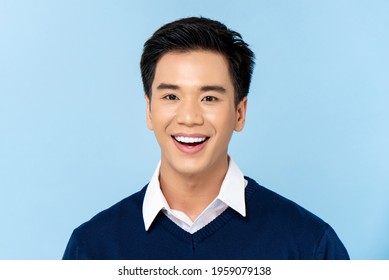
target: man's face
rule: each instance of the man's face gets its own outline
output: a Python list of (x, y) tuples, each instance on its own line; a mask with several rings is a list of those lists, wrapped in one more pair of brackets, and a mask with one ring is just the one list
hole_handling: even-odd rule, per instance
[(161, 168), (186, 176), (212, 174), (215, 170), (226, 166), (228, 145), (234, 130), (239, 131), (243, 129), (247, 102), (246, 98), (235, 107), (234, 98), (234, 90), (229, 71), (228, 63), (224, 56), (215, 52), (207, 51), (192, 51), (188, 52), (170, 52), (162, 56), (156, 66), (155, 76), (152, 85), (152, 97), (150, 101), (146, 95), (147, 107), (147, 127), (154, 132), (161, 149)]

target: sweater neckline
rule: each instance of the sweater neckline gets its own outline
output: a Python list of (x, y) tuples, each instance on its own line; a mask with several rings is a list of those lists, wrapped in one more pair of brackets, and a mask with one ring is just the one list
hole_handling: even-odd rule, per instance
[[(212, 221), (199, 230), (194, 233), (190, 233), (186, 231), (181, 228), (167, 217), (162, 211), (158, 214), (155, 220), (155, 224), (160, 224), (169, 232), (178, 238), (186, 242), (190, 242), (194, 246), (207, 238), (217, 231), (229, 221), (232, 217), (237, 216), (244, 218), (237, 212), (233, 208), (228, 207), (227, 209)], [(246, 208), (248, 202), (256, 191), (255, 184), (256, 186), (256, 182), (250, 178), (245, 176), (245, 178), (248, 182), (245, 191)]]

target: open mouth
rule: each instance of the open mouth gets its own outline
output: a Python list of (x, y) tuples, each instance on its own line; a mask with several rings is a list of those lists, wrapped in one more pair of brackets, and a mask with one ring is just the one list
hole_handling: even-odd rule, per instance
[(202, 135), (185, 136), (181, 135), (173, 135), (172, 137), (175, 144), (178, 149), (182, 152), (186, 154), (192, 155), (197, 153), (201, 151), (206, 146), (207, 140), (210, 138)]
[(177, 136), (172, 136), (174, 140), (180, 144), (190, 147), (192, 147), (203, 144), (203, 143), (209, 139), (209, 137), (195, 137)]

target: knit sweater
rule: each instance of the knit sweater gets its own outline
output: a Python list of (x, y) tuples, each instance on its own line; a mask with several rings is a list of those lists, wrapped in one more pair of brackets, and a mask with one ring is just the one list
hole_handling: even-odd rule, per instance
[(245, 195), (246, 203), (246, 217), (242, 216), (230, 207), (210, 223), (195, 233), (191, 234), (182, 229), (160, 212), (149, 229), (145, 230), (142, 214), (142, 205), (147, 185), (141, 190), (98, 214), (90, 220), (74, 230), (62, 259), (237, 259), (349, 259), (348, 253), (332, 228), (319, 218), (293, 202), (259, 185), (252, 179), (245, 177), (248, 182)]

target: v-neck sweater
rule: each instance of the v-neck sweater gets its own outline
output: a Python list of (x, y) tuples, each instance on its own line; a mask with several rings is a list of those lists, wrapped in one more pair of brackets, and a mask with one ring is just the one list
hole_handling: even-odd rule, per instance
[(245, 192), (246, 208), (246, 217), (242, 216), (230, 207), (215, 219), (198, 231), (192, 234), (185, 231), (160, 212), (147, 232), (145, 229), (142, 214), (142, 205), (147, 185), (141, 190), (98, 214), (90, 220), (74, 230), (64, 254), (63, 259), (176, 259), (303, 259), (349, 259), (348, 253), (332, 228), (326, 223), (316, 216), (295, 203), (258, 184), (249, 177), (244, 177), (248, 182)]

